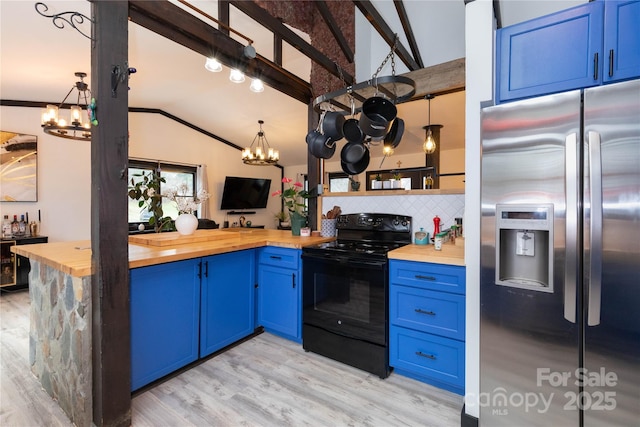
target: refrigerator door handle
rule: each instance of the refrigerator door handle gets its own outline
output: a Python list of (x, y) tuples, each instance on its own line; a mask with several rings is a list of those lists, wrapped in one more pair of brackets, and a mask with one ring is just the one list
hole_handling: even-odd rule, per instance
[(589, 157), (589, 180), (590, 202), (589, 212), (590, 218), (589, 230), (590, 234), (589, 251), (589, 277), (586, 277), (588, 293), (588, 301), (587, 305), (588, 309), (587, 322), (587, 326), (595, 326), (600, 324), (601, 298), (602, 254), (603, 235), (602, 234), (603, 217), (602, 206), (602, 175), (601, 152), (601, 138), (599, 133), (592, 131), (588, 131)]
[(572, 323), (576, 323), (577, 298), (577, 276), (578, 254), (577, 248), (578, 230), (578, 197), (579, 193), (578, 172), (578, 165), (579, 161), (578, 152), (578, 145), (577, 133), (572, 133), (566, 136), (565, 143), (566, 169), (566, 193), (565, 258), (564, 297), (564, 318)]

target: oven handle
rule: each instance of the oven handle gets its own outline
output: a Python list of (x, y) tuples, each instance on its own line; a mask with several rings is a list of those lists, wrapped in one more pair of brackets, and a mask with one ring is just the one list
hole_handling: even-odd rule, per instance
[(317, 260), (323, 262), (335, 263), (342, 264), (347, 264), (354, 267), (362, 266), (370, 268), (375, 267), (382, 269), (384, 269), (387, 263), (387, 259), (381, 260), (368, 260), (360, 258), (354, 258), (347, 256), (336, 256), (335, 254), (329, 255), (317, 255), (315, 254), (303, 253), (302, 256), (303, 259), (313, 260)]

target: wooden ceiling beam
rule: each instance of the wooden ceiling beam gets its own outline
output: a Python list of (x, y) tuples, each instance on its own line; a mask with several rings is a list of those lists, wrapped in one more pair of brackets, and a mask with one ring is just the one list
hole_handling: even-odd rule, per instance
[(421, 57), (418, 45), (415, 38), (404, 4), (402, 0), (394, 0), (394, 4), (401, 23), (409, 44), (409, 46), (412, 52), (413, 56), (420, 68), (424, 68), (424, 64)]
[(316, 0), (314, 3), (320, 14), (327, 25), (349, 63), (354, 63), (354, 54), (349, 45), (345, 37), (334, 18), (324, 0)]
[(396, 36), (383, 18), (370, 1), (352, 0), (355, 5), (381, 36), (390, 47), (393, 47), (395, 42), (397, 55), (410, 70), (413, 71), (422, 68), (414, 59), (404, 46), (398, 39), (396, 42)]
[(337, 64), (299, 36), (285, 25), (279, 20), (271, 15), (265, 10), (252, 1), (244, 0), (231, 0), (230, 3), (239, 10), (274, 33), (280, 36), (285, 41), (338, 78), (342, 76), (347, 84), (354, 84), (354, 78), (344, 70), (339, 68)]
[(245, 46), (195, 16), (167, 1), (129, 0), (129, 17), (131, 21), (194, 51), (206, 57), (214, 55), (222, 63), (229, 67), (236, 67), (242, 70), (249, 76), (260, 78), (267, 85), (306, 104), (312, 99), (311, 85), (278, 65), (259, 55), (252, 59), (245, 57), (243, 53)]

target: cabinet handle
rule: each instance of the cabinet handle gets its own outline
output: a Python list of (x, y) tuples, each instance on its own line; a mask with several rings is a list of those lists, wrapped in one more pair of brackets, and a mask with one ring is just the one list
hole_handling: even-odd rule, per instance
[(415, 275), (415, 278), (422, 280), (425, 280), (434, 281), (437, 279), (433, 276)]
[(198, 279), (201, 279), (202, 277), (202, 262), (199, 262), (198, 265), (198, 271), (197, 275)]
[(207, 278), (208, 278), (208, 261), (206, 261), (205, 264), (205, 270), (204, 277)]
[(429, 315), (434, 316), (436, 315), (436, 313), (432, 311), (426, 311), (419, 308), (416, 308), (415, 311), (417, 313)]
[(415, 354), (418, 356), (430, 359), (431, 360), (436, 360), (436, 356), (435, 356), (431, 354), (427, 354), (420, 351), (417, 351)]
[(609, 77), (611, 77), (613, 76), (614, 58), (614, 51), (612, 48), (609, 52)]
[(596, 80), (598, 79), (598, 53), (597, 51), (594, 55), (594, 70), (593, 79)]
[(277, 256), (271, 255), (270, 258), (276, 260), (280, 260), (282, 259), (281, 256)]
[(296, 285), (295, 280), (295, 273), (292, 273), (292, 288), (294, 288), (294, 290)]

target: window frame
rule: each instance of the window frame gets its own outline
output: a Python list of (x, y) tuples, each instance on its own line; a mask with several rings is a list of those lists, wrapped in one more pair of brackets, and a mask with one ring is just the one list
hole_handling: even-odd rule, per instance
[[(197, 193), (197, 165), (190, 165), (148, 160), (130, 159), (128, 161), (128, 167), (127, 184), (130, 185), (131, 169), (142, 170), (146, 172), (160, 169), (160, 172), (171, 172), (189, 174), (192, 178), (192, 184), (193, 194), (184, 196), (187, 197), (194, 197)], [(143, 224), (147, 230), (150, 228), (148, 220), (146, 221), (141, 220), (135, 221), (131, 221), (127, 218), (129, 227), (129, 231), (138, 231), (140, 224)], [(127, 197), (129, 204), (133, 201)], [(161, 194), (164, 190), (161, 183)], [(197, 210), (193, 212), (197, 217)]]

